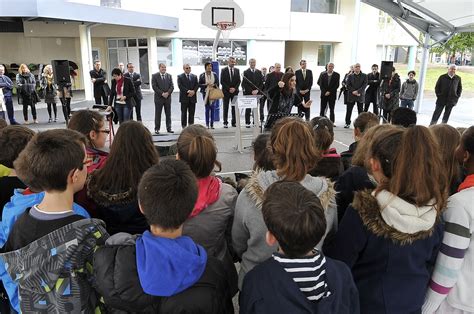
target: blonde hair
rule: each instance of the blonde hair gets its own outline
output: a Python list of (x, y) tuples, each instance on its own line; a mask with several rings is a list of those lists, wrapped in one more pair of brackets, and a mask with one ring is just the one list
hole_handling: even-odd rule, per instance
[(48, 65), (45, 66), (43, 70), (43, 74), (49, 74), (51, 75), (53, 73), (52, 66), (48, 64)]
[(21, 64), (18, 70), (18, 71), (19, 74), (23, 74), (24, 72), (29, 73), (30, 71), (26, 64)]

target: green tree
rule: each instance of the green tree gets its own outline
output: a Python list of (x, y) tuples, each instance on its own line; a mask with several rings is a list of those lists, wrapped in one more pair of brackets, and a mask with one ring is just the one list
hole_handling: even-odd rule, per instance
[(464, 56), (465, 52), (471, 52), (474, 48), (474, 33), (470, 32), (468, 33), (460, 33), (456, 34), (450, 39), (444, 43), (435, 46), (431, 48), (431, 52), (438, 53), (446, 53), (450, 56), (456, 55), (456, 53), (460, 53)]

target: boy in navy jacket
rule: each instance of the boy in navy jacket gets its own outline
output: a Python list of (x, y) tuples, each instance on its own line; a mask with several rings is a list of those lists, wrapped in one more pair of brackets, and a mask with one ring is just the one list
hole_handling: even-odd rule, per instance
[(266, 240), (269, 245), (279, 244), (279, 250), (273, 254), (271, 258), (256, 267), (246, 275), (240, 297), (240, 313), (359, 313), (359, 304), (358, 293), (349, 269), (342, 263), (326, 257), (320, 252), (314, 248), (325, 234), (326, 224), (323, 208), (320, 201), (316, 195), (305, 188), (299, 183), (280, 181), (271, 185), (265, 193), (265, 200), (262, 206), (263, 217), (268, 230), (266, 236)]

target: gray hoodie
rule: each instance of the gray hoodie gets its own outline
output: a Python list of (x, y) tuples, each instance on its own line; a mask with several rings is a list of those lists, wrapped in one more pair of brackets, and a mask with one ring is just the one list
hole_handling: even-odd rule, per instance
[(406, 80), (402, 85), (400, 95), (400, 99), (404, 100), (415, 100), (417, 96), (419, 87), (417, 82), (416, 80), (410, 81), (411, 80)]
[[(239, 275), (239, 289), (241, 289), (245, 275), (257, 265), (271, 257), (272, 253), (277, 251), (277, 245), (270, 247), (265, 240), (267, 229), (262, 216), (261, 208), (263, 201), (263, 195), (267, 188), (273, 183), (283, 179), (277, 175), (276, 171), (267, 171), (265, 172), (257, 172), (252, 175), (246, 187), (238, 196), (235, 209), (235, 213), (232, 230), (232, 235), (233, 247), (235, 251), (242, 259)], [(335, 200), (335, 191), (330, 180), (323, 177), (313, 177), (307, 174), (306, 177), (300, 182), (304, 187), (313, 192), (319, 197), (324, 208), (327, 224), (327, 229), (324, 237), (316, 247), (320, 249), (325, 237), (330, 231), (335, 232), (337, 228), (337, 210)]]

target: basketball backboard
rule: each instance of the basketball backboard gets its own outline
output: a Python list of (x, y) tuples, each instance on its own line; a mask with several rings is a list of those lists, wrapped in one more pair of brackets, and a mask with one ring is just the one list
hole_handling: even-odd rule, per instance
[(222, 22), (226, 22), (235, 23), (235, 28), (242, 26), (244, 23), (244, 15), (242, 9), (232, 0), (212, 0), (202, 9), (201, 20), (202, 24), (208, 27), (213, 29), (217, 29), (217, 23)]

